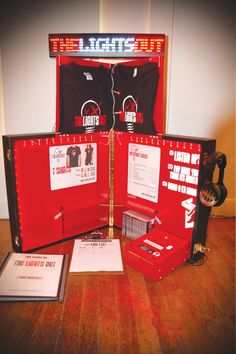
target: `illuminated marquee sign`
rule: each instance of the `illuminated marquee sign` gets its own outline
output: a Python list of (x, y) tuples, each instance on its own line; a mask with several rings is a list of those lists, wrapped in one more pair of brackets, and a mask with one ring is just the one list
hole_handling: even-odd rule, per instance
[(145, 34), (49, 34), (49, 53), (51, 57), (62, 55), (69, 56), (81, 56), (104, 57), (134, 57), (157, 56), (164, 55), (165, 45), (165, 35)]

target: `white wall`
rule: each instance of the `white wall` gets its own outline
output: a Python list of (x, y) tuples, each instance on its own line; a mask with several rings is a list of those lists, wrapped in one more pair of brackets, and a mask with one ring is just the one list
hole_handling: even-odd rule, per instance
[[(3, 159), (2, 146), (2, 139), (0, 139), (0, 218), (2, 218), (8, 216), (7, 211), (7, 203), (6, 198), (7, 198), (6, 194), (5, 181), (5, 176), (4, 169), (3, 165), (4, 165)], [(1, 50), (0, 52), (0, 135), (5, 131), (4, 122), (3, 96), (2, 75), (1, 54)]]
[[(228, 196), (225, 203), (221, 207), (212, 209), (212, 214), (230, 216), (235, 215), (235, 6), (233, 1), (222, 1), (218, 0), (206, 1), (175, 1), (172, 43), (172, 51), (169, 88), (169, 107), (167, 129), (171, 133), (201, 136), (216, 138), (217, 142), (216, 150), (223, 151), (227, 156), (228, 162), (224, 180), (228, 190)], [(216, 171), (214, 181), (218, 180), (218, 171)]]
[[(228, 166), (225, 179), (229, 192), (229, 197), (221, 208), (214, 208), (217, 214), (234, 215), (234, 163), (235, 75), (235, 30), (234, 26), (235, 16), (233, 1), (229, 0), (196, 1), (180, 0), (81, 0), (21, 1), (16, 3), (10, 0), (0, 15), (1, 39), (0, 88), (0, 134), (28, 133), (52, 131), (55, 121), (55, 59), (49, 58), (47, 34), (60, 32), (71, 33), (101, 32), (164, 33), (168, 35), (167, 125), (167, 132), (177, 134), (217, 138), (217, 149), (226, 153), (228, 157)], [(5, 188), (4, 173), (0, 173), (0, 218), (8, 217)], [(3, 171), (3, 161), (0, 157), (0, 171)]]

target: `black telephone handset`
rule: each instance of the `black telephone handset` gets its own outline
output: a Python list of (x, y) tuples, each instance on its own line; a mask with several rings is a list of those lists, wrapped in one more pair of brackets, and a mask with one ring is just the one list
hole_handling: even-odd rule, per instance
[[(207, 172), (207, 176), (206, 181), (200, 191), (200, 199), (203, 204), (208, 207), (216, 206), (220, 206), (224, 201), (227, 195), (227, 190), (223, 183), (224, 172), (226, 165), (226, 155), (220, 152), (215, 152), (206, 158), (205, 165)], [(216, 165), (218, 166), (219, 170), (219, 174), (217, 183), (212, 182), (207, 178), (211, 178)]]

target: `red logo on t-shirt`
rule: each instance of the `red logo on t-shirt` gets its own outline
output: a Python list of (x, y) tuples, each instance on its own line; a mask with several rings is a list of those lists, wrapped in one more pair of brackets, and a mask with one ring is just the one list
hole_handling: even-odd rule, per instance
[(78, 127), (93, 127), (103, 125), (107, 124), (106, 123), (106, 115), (101, 115), (101, 111), (100, 106), (97, 102), (92, 100), (87, 100), (89, 101), (84, 102), (81, 108), (81, 115), (73, 117), (75, 118), (75, 126)]

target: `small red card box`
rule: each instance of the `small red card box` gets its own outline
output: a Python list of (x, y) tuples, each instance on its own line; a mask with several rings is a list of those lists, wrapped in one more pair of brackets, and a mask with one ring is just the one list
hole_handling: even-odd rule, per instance
[(126, 246), (124, 256), (126, 263), (142, 273), (146, 276), (155, 280), (161, 280), (166, 275), (174, 270), (189, 258), (190, 250), (190, 242), (187, 240), (169, 233), (162, 229), (157, 228), (134, 241), (129, 242)]

